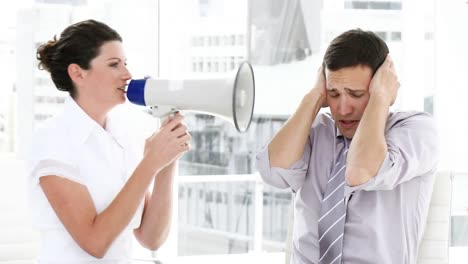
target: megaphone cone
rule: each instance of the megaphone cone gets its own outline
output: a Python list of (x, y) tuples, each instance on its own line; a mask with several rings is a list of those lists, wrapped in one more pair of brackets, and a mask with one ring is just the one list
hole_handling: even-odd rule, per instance
[(175, 80), (165, 79), (141, 79), (131, 80), (128, 86), (127, 93), (127, 97), (130, 102), (143, 106), (162, 107), (170, 110), (162, 115), (181, 110), (203, 113), (221, 117), (233, 123), (239, 132), (245, 132), (250, 125), (253, 113), (255, 100), (255, 85), (253, 69), (249, 63), (243, 62), (239, 67), (235, 74), (226, 78), (192, 79)]

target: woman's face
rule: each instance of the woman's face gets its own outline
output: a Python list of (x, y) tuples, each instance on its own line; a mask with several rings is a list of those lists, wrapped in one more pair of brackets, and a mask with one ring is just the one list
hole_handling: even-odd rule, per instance
[(123, 49), (122, 43), (119, 41), (110, 41), (103, 44), (100, 49), (99, 55), (90, 62), (90, 68), (83, 71), (83, 81), (79, 91), (79, 96), (86, 95), (86, 98), (90, 98), (101, 106), (107, 107), (111, 108), (118, 104), (124, 103), (126, 98), (124, 90), (128, 80), (132, 78), (132, 77), (126, 66), (126, 58)]

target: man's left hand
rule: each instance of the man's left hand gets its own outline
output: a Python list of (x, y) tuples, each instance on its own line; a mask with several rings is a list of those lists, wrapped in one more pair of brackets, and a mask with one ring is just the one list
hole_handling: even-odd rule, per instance
[(398, 91), (400, 85), (394, 66), (392, 58), (388, 54), (384, 62), (377, 70), (371, 81), (369, 91), (371, 96), (379, 96), (383, 101), (388, 103), (388, 107), (389, 106), (393, 105), (397, 97)]

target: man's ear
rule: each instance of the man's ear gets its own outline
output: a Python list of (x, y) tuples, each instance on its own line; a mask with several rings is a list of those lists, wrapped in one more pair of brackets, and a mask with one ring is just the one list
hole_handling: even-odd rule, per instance
[(68, 64), (67, 72), (71, 79), (74, 83), (80, 83), (83, 79), (84, 75), (84, 71), (83, 70), (78, 64), (73, 63), (69, 65)]

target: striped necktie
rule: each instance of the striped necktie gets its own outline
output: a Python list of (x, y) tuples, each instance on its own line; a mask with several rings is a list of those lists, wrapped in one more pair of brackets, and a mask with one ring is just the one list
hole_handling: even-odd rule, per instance
[(319, 264), (337, 264), (342, 263), (342, 255), (344, 228), (346, 216), (346, 208), (344, 196), (345, 182), (346, 160), (349, 145), (347, 140), (343, 138), (342, 143), (343, 147), (337, 158), (337, 162), (333, 169), (327, 184), (321, 204), (320, 217), (318, 221), (319, 241), (320, 255)]

